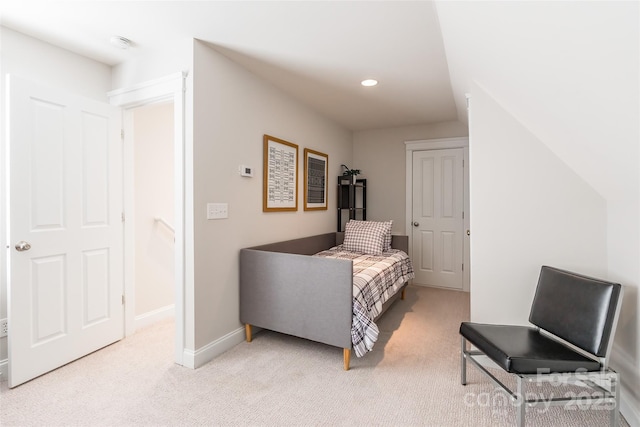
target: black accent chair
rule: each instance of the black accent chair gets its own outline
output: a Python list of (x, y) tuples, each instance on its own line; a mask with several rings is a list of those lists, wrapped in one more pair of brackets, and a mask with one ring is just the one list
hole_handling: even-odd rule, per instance
[[(518, 426), (525, 426), (526, 407), (577, 404), (605, 403), (611, 406), (610, 424), (617, 427), (619, 422), (619, 375), (608, 367), (608, 360), (615, 332), (623, 291), (621, 285), (592, 278), (546, 266), (542, 266), (536, 292), (532, 305), (529, 320), (533, 327), (482, 324), (463, 321), (460, 327), (461, 343), (461, 384), (466, 385), (466, 362), (470, 361), (512, 399), (516, 408)], [(551, 382), (589, 387), (589, 399), (582, 393), (575, 397), (527, 399), (526, 384), (532, 383)], [(510, 390), (484, 367), (475, 357), (486, 356), (507, 372), (516, 375), (516, 392)], [(467, 341), (478, 350), (467, 350)]]

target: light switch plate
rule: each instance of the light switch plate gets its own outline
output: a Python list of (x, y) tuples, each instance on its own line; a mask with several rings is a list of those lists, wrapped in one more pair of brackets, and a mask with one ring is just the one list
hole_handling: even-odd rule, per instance
[(207, 203), (207, 220), (217, 219), (221, 219), (228, 218), (228, 203)]

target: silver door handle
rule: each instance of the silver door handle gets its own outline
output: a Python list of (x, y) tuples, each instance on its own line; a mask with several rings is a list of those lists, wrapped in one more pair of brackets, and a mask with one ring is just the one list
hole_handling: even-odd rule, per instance
[(30, 248), (31, 250), (31, 245), (27, 242), (23, 241), (19, 241), (15, 246), (15, 249), (18, 251), (22, 252), (23, 251), (28, 251)]
[(415, 227), (418, 227), (419, 226), (419, 222), (415, 221), (417, 222), (413, 222), (413, 226)]
[(467, 236), (470, 236), (470, 230), (467, 230), (466, 232)]

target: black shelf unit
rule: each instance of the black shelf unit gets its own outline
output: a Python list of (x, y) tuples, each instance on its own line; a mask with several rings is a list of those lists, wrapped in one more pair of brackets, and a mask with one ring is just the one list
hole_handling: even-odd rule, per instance
[(366, 179), (355, 179), (351, 176), (342, 175), (338, 177), (338, 189), (337, 193), (338, 197), (337, 208), (337, 231), (343, 231), (344, 224), (350, 219), (362, 220), (366, 220)]

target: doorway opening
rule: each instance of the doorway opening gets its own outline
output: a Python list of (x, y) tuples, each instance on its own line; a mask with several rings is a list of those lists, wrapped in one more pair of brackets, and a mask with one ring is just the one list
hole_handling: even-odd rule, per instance
[[(139, 324), (169, 315), (173, 310), (175, 322), (175, 363), (184, 366), (185, 332), (184, 304), (185, 294), (185, 186), (184, 90), (187, 73), (181, 72), (129, 88), (114, 90), (109, 93), (110, 103), (123, 108), (124, 148), (124, 209), (130, 220), (125, 220), (124, 235), (124, 258), (125, 336), (131, 335), (136, 330), (136, 317)], [(136, 203), (140, 203), (139, 211), (148, 211), (145, 201), (137, 197), (134, 190), (135, 174), (139, 172), (145, 174), (145, 168), (159, 169), (153, 165), (153, 159), (146, 159), (143, 165), (135, 165), (136, 130), (137, 116), (149, 113), (152, 124), (148, 132), (153, 140), (155, 115), (171, 105), (172, 130), (163, 129), (163, 133), (172, 135), (169, 149), (172, 153), (172, 171), (156, 170), (153, 174), (161, 174), (164, 188), (173, 186), (172, 204), (162, 197), (163, 205), (148, 212), (153, 218), (143, 216), (140, 220), (147, 228), (147, 238), (164, 246), (156, 248), (150, 263), (152, 265), (173, 254), (172, 272), (173, 276), (173, 307), (165, 291), (160, 300), (145, 299), (136, 303), (138, 292), (153, 293), (154, 288), (165, 286), (153, 282), (153, 277), (144, 291), (137, 289), (136, 271), (138, 266), (136, 262)], [(173, 237), (173, 251), (168, 250)], [(158, 306), (149, 311), (150, 303)], [(164, 281), (168, 272), (165, 265)], [(144, 241), (140, 249), (145, 251)], [(148, 150), (153, 154), (153, 146)]]
[[(469, 248), (470, 238), (469, 185), (469, 143), (467, 137), (412, 141), (405, 142), (406, 150), (406, 233), (409, 237), (409, 247), (415, 249), (410, 253), (415, 268), (433, 269), (435, 255), (441, 255), (441, 265), (459, 277), (461, 285), (452, 286), (444, 282), (428, 283), (427, 279), (422, 284), (470, 292), (470, 255)], [(435, 209), (440, 202), (447, 215), (442, 215), (442, 219), (425, 211), (425, 206)], [(442, 223), (435, 227), (423, 230), (423, 222), (432, 218)], [(446, 160), (438, 164), (437, 153), (450, 153)], [(447, 229), (452, 219), (459, 224), (455, 229)], [(425, 197), (436, 200), (430, 204), (422, 204)], [(421, 182), (426, 188), (416, 189), (416, 182)], [(425, 162), (417, 161), (421, 156), (433, 161)], [(438, 233), (445, 237), (439, 240), (434, 237)], [(436, 191), (435, 186), (441, 187), (442, 191)], [(426, 174), (433, 178), (425, 179)], [(459, 170), (456, 164), (461, 164)], [(415, 250), (417, 245), (421, 250)]]
[(132, 221), (133, 243), (133, 253), (128, 259), (132, 264), (134, 287), (126, 303), (134, 306), (134, 331), (166, 318), (173, 318), (175, 313), (175, 304), (174, 279), (175, 275), (174, 179), (174, 108), (173, 101), (146, 105), (128, 110), (124, 113), (130, 116), (133, 129), (132, 150), (126, 151), (128, 156), (132, 152), (134, 158), (126, 163), (134, 169), (125, 174), (134, 182), (125, 182), (125, 194), (129, 191), (133, 191), (133, 195), (128, 195), (133, 201), (132, 206), (125, 206), (126, 221)]

